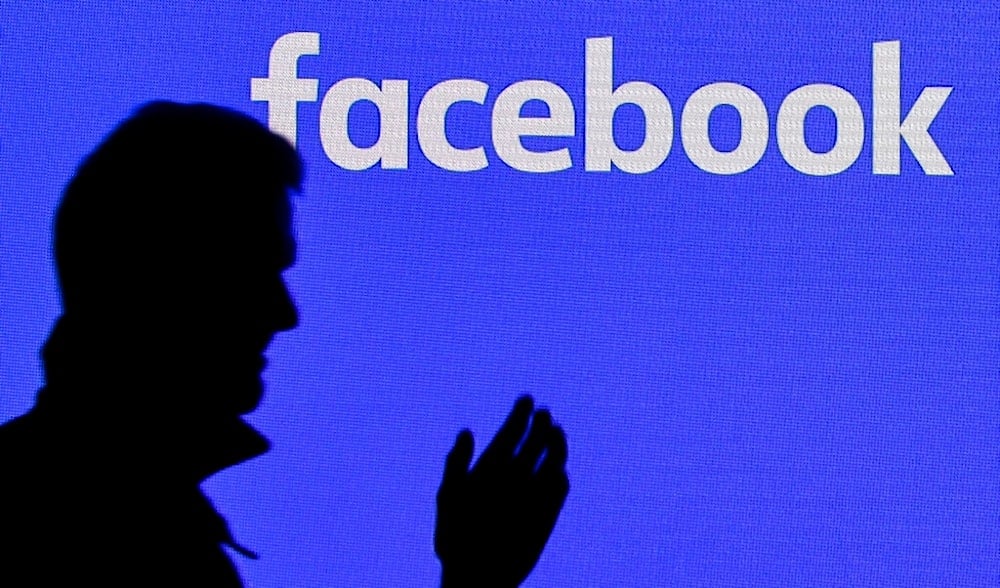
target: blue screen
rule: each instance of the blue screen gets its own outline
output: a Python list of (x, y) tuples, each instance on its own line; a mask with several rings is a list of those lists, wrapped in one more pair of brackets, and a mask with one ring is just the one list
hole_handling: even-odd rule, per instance
[[(298, 261), (285, 275), (301, 316), (299, 328), (278, 336), (268, 350), (265, 400), (247, 419), (274, 443), (270, 453), (212, 477), (204, 487), (240, 542), (262, 555), (257, 562), (233, 556), (248, 587), (435, 586), (441, 575), (433, 547), (435, 495), (456, 432), (471, 428), (481, 451), (520, 394), (531, 393), (567, 432), (571, 491), (548, 546), (526, 586), (995, 586), (1000, 576), (1000, 260), (999, 8), (993, 3), (566, 2), (214, 2), (165, 3), (7, 2), (0, 11), (0, 423), (26, 412), (44, 381), (38, 352), (61, 309), (50, 248), (52, 220), (61, 192), (79, 163), (117, 123), (150, 99), (214, 103), (248, 113), (266, 124), (279, 107), (294, 114), (294, 137), (306, 169), (303, 190), (294, 199)], [(253, 80), (276, 79), (277, 42), (290, 33), (305, 33), (319, 48), (291, 53), (298, 80), (316, 80), (316, 96), (278, 105), (289, 85), (253, 97)], [(478, 81), (485, 95), (436, 93), (431, 90), (447, 80)], [(369, 80), (382, 103), (366, 98), (343, 80)]]

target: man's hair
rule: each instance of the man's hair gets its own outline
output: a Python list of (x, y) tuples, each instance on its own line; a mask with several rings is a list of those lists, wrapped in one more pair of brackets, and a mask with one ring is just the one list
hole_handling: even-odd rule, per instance
[(64, 192), (54, 223), (54, 256), (65, 310), (104, 299), (124, 284), (142, 284), (144, 278), (177, 270), (198, 262), (222, 263), (225, 255), (251, 244), (278, 221), (289, 225), (289, 189), (299, 190), (302, 177), (302, 162), (292, 146), (251, 117), (232, 110), (206, 104), (179, 104), (160, 101), (146, 104), (113, 130), (79, 167)]

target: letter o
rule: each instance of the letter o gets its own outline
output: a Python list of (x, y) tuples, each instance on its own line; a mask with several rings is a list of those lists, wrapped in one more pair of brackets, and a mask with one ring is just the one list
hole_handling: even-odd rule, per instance
[[(838, 86), (826, 84), (811, 84), (799, 88), (789, 93), (780, 106), (777, 118), (777, 139), (779, 148), (786, 162), (792, 167), (803, 174), (815, 176), (833, 175), (844, 171), (856, 161), (863, 147), (864, 135), (864, 121), (860, 105), (848, 91)], [(809, 149), (804, 137), (804, 121), (809, 110), (820, 106), (828, 108), (833, 112), (837, 122), (836, 140), (834, 146), (826, 153), (816, 153)]]
[[(768, 117), (765, 105), (759, 96), (749, 88), (735, 83), (719, 82), (701, 87), (692, 94), (685, 104), (681, 118), (681, 136), (684, 148), (690, 160), (700, 169), (714, 174), (729, 175), (745, 172), (758, 163), (766, 150), (768, 139)], [(731, 105), (738, 111), (741, 121), (741, 135), (739, 144), (733, 151), (721, 152), (715, 149), (710, 140), (708, 131), (710, 113), (719, 105)]]

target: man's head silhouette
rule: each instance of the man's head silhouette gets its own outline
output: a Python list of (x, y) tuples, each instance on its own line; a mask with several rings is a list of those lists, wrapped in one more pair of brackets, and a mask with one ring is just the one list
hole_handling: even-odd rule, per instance
[[(55, 218), (54, 251), (64, 310), (43, 349), (46, 382), (30, 412), (0, 426), (0, 551), (6, 555), (0, 584), (22, 576), (29, 585), (63, 586), (92, 580), (104, 585), (241, 586), (239, 575), (223, 546), (253, 556), (235, 541), (225, 521), (198, 487), (207, 476), (267, 451), (267, 441), (240, 418), (260, 403), (265, 351), (275, 334), (295, 327), (299, 318), (281, 274), (296, 261), (289, 195), (301, 182), (301, 160), (287, 142), (247, 116), (220, 107), (156, 102), (145, 106), (115, 129), (83, 162), (66, 189)], [(448, 458), (439, 496), (434, 548), (442, 562), (442, 586), (519, 585), (533, 569), (553, 529), (569, 489), (565, 435), (546, 409), (537, 410), (526, 395), (474, 465), (472, 432), (463, 430)]]
[(45, 349), (47, 389), (71, 382), (74, 407), (89, 409), (92, 418), (140, 419), (155, 432), (162, 422), (180, 434), (203, 438), (225, 421), (254, 410), (261, 398), (265, 350), (275, 334), (297, 326), (297, 313), (281, 275), (296, 260), (288, 190), (298, 188), (301, 178), (301, 161), (289, 144), (246, 115), (215, 106), (154, 102), (143, 107), (114, 130), (84, 161), (65, 191), (55, 219), (54, 253), (65, 313)]

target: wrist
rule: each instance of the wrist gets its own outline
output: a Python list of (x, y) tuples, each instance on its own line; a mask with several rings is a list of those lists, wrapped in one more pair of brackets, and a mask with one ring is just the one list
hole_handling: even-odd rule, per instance
[(520, 583), (513, 583), (505, 582), (496, 577), (492, 578), (484, 578), (476, 574), (469, 571), (443, 568), (442, 575), (441, 588), (516, 588)]
[(493, 584), (488, 580), (481, 578), (477, 578), (475, 574), (468, 570), (451, 566), (442, 568), (442, 575), (441, 588), (492, 588)]

